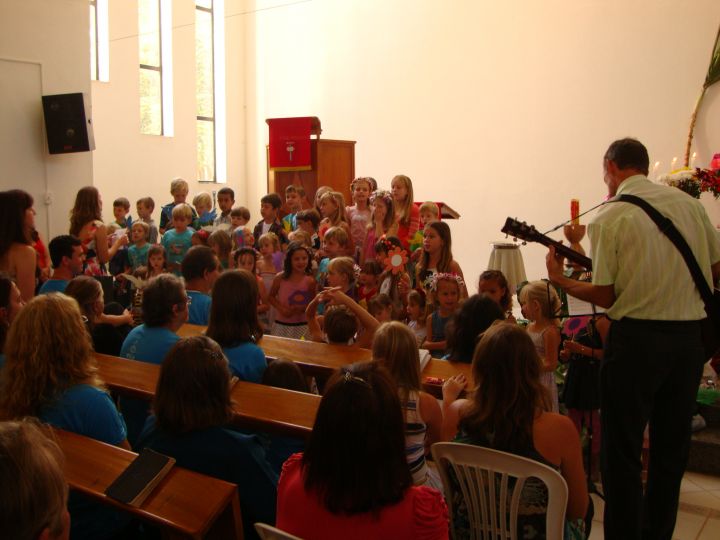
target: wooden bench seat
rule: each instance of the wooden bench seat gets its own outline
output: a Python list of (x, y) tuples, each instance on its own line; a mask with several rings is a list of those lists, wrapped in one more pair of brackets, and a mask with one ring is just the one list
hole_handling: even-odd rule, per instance
[[(234, 425), (246, 429), (296, 437), (307, 438), (311, 432), (320, 400), (320, 396), (241, 381), (237, 381), (230, 392), (234, 403)], [(138, 398), (150, 401), (154, 396), (160, 370), (160, 366), (154, 364), (96, 353), (96, 358), (99, 370), (98, 374), (111, 391), (121, 395)]]
[(56, 439), (65, 456), (65, 478), (70, 488), (104, 504), (111, 505), (138, 518), (162, 527), (165, 538), (242, 538), (242, 528), (241, 515), (236, 485), (175, 466), (171, 470), (139, 508), (127, 505), (106, 496), (104, 492), (137, 455), (133, 452), (66, 431), (55, 429)]
[[(357, 362), (366, 362), (372, 360), (372, 351), (365, 349), (278, 337), (269, 335), (265, 335), (258, 343), (268, 359), (282, 359), (294, 362), (308, 375), (326, 377), (335, 370), (349, 364)], [(433, 377), (445, 379), (458, 374), (464, 374), (468, 379), (470, 388), (472, 388), (472, 376), (470, 364), (442, 360), (432, 358), (422, 372), (422, 377)], [(206, 326), (184, 324), (178, 332), (181, 337), (188, 337), (204, 334)], [(441, 397), (441, 385), (424, 383), (424, 389), (437, 397)]]

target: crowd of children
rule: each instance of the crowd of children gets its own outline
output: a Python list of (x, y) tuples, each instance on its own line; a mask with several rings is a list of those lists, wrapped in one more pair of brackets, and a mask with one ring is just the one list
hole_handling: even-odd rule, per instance
[[(500, 271), (482, 272), (477, 283), (478, 294), (470, 296), (463, 273), (452, 252), (451, 231), (434, 202), (415, 203), (411, 178), (398, 174), (385, 191), (370, 177), (356, 178), (351, 185), (352, 205), (347, 205), (342, 194), (322, 185), (310, 204), (303, 186), (288, 185), (283, 196), (270, 192), (260, 200), (260, 221), (251, 229), (251, 211), (235, 204), (234, 190), (224, 187), (218, 191), (216, 209), (208, 193), (197, 193), (188, 205), (189, 184), (180, 178), (171, 181), (172, 202), (162, 206), (159, 226), (153, 221), (154, 201), (147, 196), (136, 201), (137, 218), (130, 217), (130, 202), (122, 197), (113, 201), (113, 222), (101, 222), (101, 197), (95, 188), (80, 189), (71, 217), (70, 235), (57, 236), (48, 245), (54, 273), (39, 288), (39, 294), (63, 292), (77, 301), (79, 312), (62, 304), (67, 320), (76, 324), (80, 313), (90, 344), (96, 351), (164, 365), (175, 363), (192, 372), (191, 352), (216, 360), (220, 350), (228, 360), (228, 371), (218, 365), (214, 376), (225, 386), (228, 375), (253, 382), (281, 381), (281, 362), (269, 369), (258, 340), (265, 334), (373, 349), (373, 359), (384, 366), (398, 391), (406, 428), (406, 456), (414, 483), (440, 488), (439, 478), (425, 460), (427, 443), (443, 440), (443, 412), (435, 399), (422, 391), (418, 349), (427, 349), (433, 357), (471, 364), (479, 337), (498, 320), (514, 321), (510, 287)], [(558, 411), (558, 392), (554, 376), (562, 350), (559, 327), (559, 299), (552, 285), (541, 281), (528, 283), (517, 295), (528, 323), (526, 330), (540, 359), (539, 379), (550, 397), (547, 410)], [(124, 397), (119, 401), (126, 425), (110, 443), (175, 448), (177, 431), (157, 407), (151, 412), (147, 403)], [(0, 277), (0, 337), (0, 354), (8, 327), (23, 304), (21, 296), (10, 310), (10, 297), (21, 295), (16, 286)], [(207, 339), (179, 345), (178, 329), (185, 323), (207, 326)], [(295, 444), (276, 437), (268, 448), (277, 470)], [(231, 439), (240, 446), (251, 444), (227, 434), (218, 422), (216, 437)], [(460, 376), (450, 381), (453, 397), (466, 381)], [(54, 303), (36, 303), (34, 310), (49, 309)], [(297, 376), (299, 387), (309, 388), (303, 377)], [(277, 482), (269, 472), (262, 482)], [(87, 360), (86, 342), (78, 344)], [(581, 430), (581, 411), (575, 421)], [(20, 370), (13, 355), (11, 364)]]

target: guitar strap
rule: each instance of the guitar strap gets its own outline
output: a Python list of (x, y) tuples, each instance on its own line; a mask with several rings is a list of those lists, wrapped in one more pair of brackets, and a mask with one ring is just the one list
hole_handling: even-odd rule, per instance
[(645, 200), (634, 195), (620, 195), (610, 202), (626, 202), (637, 206), (644, 210), (658, 227), (675, 246), (683, 257), (704, 302), (707, 318), (702, 321), (702, 335), (705, 352), (705, 358), (711, 358), (720, 353), (720, 300), (714, 294), (707, 282), (700, 267), (687, 242), (671, 220), (662, 214)]
[(715, 308), (715, 302), (712, 291), (706, 280), (702, 271), (687, 242), (671, 220), (662, 214), (650, 204), (642, 198), (632, 195), (619, 195), (609, 202), (624, 202), (633, 204), (643, 209), (658, 227), (676, 247), (685, 261), (702, 298), (705, 303), (707, 312), (711, 308)]

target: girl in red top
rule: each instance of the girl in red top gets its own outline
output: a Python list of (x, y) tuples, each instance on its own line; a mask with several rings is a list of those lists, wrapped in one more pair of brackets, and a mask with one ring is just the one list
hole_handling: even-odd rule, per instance
[(294, 454), (285, 462), (278, 486), (277, 527), (299, 537), (318, 540), (342, 538), (346, 540), (363, 539), (448, 539), (448, 513), (442, 494), (431, 488), (413, 485), (405, 454), (404, 422), (397, 390), (383, 367), (375, 362), (349, 365), (331, 378), (318, 409), (314, 426), (304, 454)]
[(397, 235), (400, 239), (405, 249), (409, 249), (409, 242), (415, 235), (419, 228), (420, 218), (418, 207), (414, 203), (414, 199), (412, 183), (411, 179), (404, 175), (396, 175), (391, 182), (391, 192), (394, 200), (396, 220), (398, 224), (398, 228)]

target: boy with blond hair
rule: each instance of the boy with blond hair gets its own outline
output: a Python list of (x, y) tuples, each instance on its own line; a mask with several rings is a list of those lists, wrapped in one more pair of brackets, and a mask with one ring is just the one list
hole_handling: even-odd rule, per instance
[(181, 202), (172, 209), (172, 218), (173, 228), (169, 230), (163, 235), (162, 244), (165, 249), (167, 257), (167, 268), (177, 276), (181, 276), (181, 263), (185, 255), (192, 245), (192, 236), (195, 231), (190, 227), (193, 217), (191, 206)]
[[(187, 182), (183, 179), (178, 177), (172, 180), (170, 190), (170, 192), (173, 197), (173, 202), (164, 205), (161, 210), (161, 216), (159, 229), (161, 234), (165, 234), (165, 231), (173, 228), (172, 220), (173, 216), (172, 212), (176, 205), (183, 204), (185, 203), (189, 192), (189, 187)], [(196, 218), (197, 216), (194, 209), (190, 207), (191, 213), (191, 220)]]
[(192, 203), (197, 215), (197, 217), (193, 219), (192, 227), (197, 230), (201, 229), (203, 227), (212, 226), (216, 217), (216, 212), (212, 207), (212, 199), (209, 193), (205, 192), (201, 192), (194, 196)]

